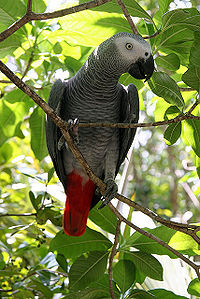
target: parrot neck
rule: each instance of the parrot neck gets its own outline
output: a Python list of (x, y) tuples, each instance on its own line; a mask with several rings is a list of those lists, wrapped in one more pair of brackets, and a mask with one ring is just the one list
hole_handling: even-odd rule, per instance
[(88, 59), (80, 70), (81, 76), (86, 76), (88, 81), (90, 79), (91, 83), (97, 83), (97, 84), (99, 88), (99, 84), (101, 84), (101, 86), (105, 88), (106, 87), (110, 88), (112, 86), (116, 86), (120, 77), (124, 72), (121, 67), (120, 63), (115, 62), (114, 64), (112, 60), (107, 59), (97, 56), (94, 55), (96, 54), (91, 54)]
[(86, 62), (82, 68), (81, 68), (77, 74), (77, 79), (83, 81), (83, 85), (85, 81), (90, 87), (93, 91), (95, 90), (99, 90), (108, 91), (110, 92), (116, 89), (120, 75), (119, 75), (114, 72), (112, 73), (105, 69), (102, 72), (102, 68), (96, 65), (87, 65), (87, 63)]

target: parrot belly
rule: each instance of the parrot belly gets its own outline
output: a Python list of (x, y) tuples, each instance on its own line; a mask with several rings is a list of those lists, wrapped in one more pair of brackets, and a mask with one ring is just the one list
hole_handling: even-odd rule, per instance
[(63, 224), (64, 230), (67, 235), (74, 236), (80, 236), (84, 233), (86, 228), (87, 220), (91, 205), (95, 189), (95, 184), (88, 178), (87, 180), (74, 170), (69, 174), (67, 176), (66, 196), (65, 211), (64, 209)]

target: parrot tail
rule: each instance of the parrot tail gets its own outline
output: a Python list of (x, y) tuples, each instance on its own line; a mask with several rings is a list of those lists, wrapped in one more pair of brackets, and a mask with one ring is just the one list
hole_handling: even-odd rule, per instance
[(87, 220), (93, 197), (95, 188), (95, 184), (89, 179), (84, 183), (84, 178), (74, 171), (73, 171), (67, 175), (66, 196), (65, 211), (64, 209), (63, 222), (64, 231), (67, 235), (74, 236), (80, 236), (84, 233), (86, 228)]

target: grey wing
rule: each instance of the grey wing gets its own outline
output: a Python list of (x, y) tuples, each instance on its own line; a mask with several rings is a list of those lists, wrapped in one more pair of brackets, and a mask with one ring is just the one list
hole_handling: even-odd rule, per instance
[[(136, 86), (133, 84), (129, 84), (127, 92), (124, 88), (124, 92), (121, 101), (121, 122), (134, 123), (138, 123), (139, 115), (139, 101), (138, 92)], [(118, 172), (120, 167), (120, 166), (124, 160), (130, 148), (135, 136), (136, 130), (136, 128), (132, 129), (120, 129), (120, 144), (119, 157), (116, 169), (116, 176)]]
[[(58, 143), (62, 135), (61, 131), (51, 119), (51, 118), (47, 116), (45, 124), (46, 134), (46, 138), (47, 146), (49, 153), (54, 165), (55, 170), (57, 174), (65, 189), (66, 183), (66, 176), (62, 157), (62, 153), (63, 152), (58, 149)], [(67, 82), (62, 82), (61, 80), (57, 80), (53, 85), (51, 89), (49, 98), (48, 102), (49, 106), (55, 110), (59, 116), (61, 116), (62, 106), (65, 99), (65, 97), (67, 86)]]

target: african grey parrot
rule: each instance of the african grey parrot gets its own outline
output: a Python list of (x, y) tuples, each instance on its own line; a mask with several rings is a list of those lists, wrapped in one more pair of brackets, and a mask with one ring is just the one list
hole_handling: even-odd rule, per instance
[[(139, 102), (137, 89), (132, 83), (126, 88), (118, 82), (121, 75), (127, 72), (135, 78), (148, 80), (152, 75), (154, 68), (154, 64), (150, 46), (141, 36), (122, 32), (116, 34), (99, 45), (91, 54), (85, 63), (74, 77), (65, 82), (58, 80), (53, 84), (50, 94), (49, 100), (49, 104), (59, 115), (63, 119), (67, 121), (72, 120), (76, 121), (71, 125), (70, 130), (71, 135), (76, 139), (78, 148), (95, 174), (103, 180), (107, 185), (105, 199), (106, 203), (116, 195), (117, 190), (117, 186), (114, 180), (119, 170), (121, 164), (125, 158), (135, 136), (136, 129), (123, 129), (96, 127), (81, 127), (77, 130), (77, 117), (81, 123), (96, 122), (109, 122), (113, 123), (126, 122), (138, 122), (139, 114)], [(67, 146), (59, 129), (51, 119), (47, 116), (46, 127), (46, 136), (48, 149), (58, 176), (64, 187), (66, 194), (66, 201), (63, 219), (63, 225), (65, 233), (72, 236), (79, 236), (83, 234), (85, 230), (89, 211), (100, 199), (101, 195), (97, 192), (95, 184), (90, 180)]]

